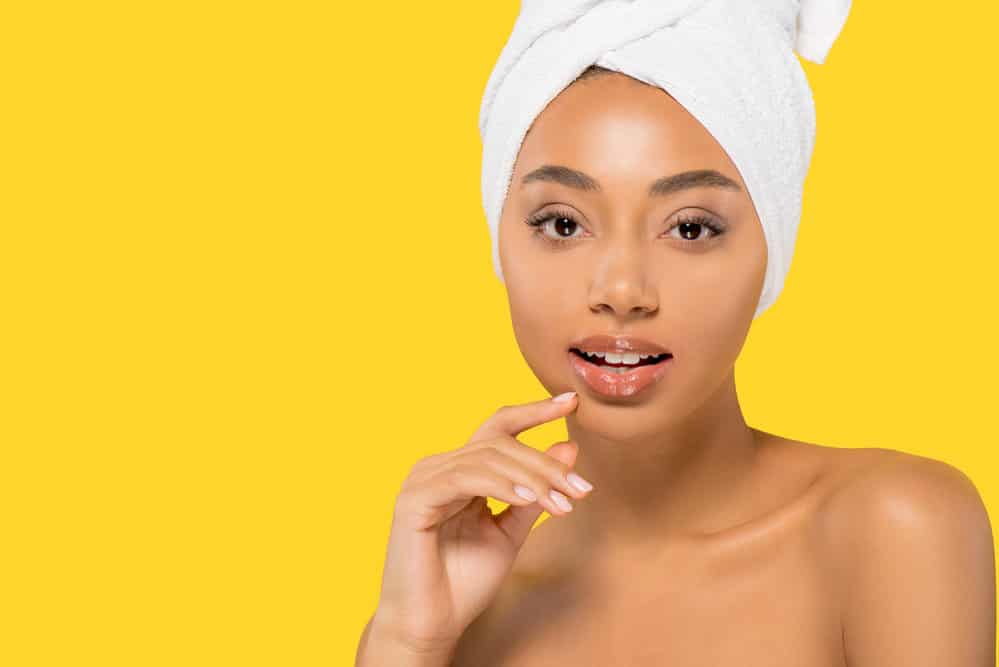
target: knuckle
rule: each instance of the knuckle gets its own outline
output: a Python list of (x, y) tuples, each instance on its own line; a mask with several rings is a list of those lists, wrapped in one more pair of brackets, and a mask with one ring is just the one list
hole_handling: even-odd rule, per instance
[(479, 460), (481, 455), (478, 447), (476, 449), (460, 453), (455, 456), (449, 464), (448, 469), (458, 466), (466, 467), (470, 465), (475, 465), (475, 461)]
[(413, 468), (403, 479), (400, 485), (400, 493), (410, 489), (423, 477), (421, 469), (417, 469)]
[(541, 495), (545, 496), (552, 487), (551, 480), (546, 477), (539, 474), (531, 474), (531, 484), (534, 489), (541, 492)]
[(505, 457), (495, 446), (490, 445), (481, 447), (477, 455), (481, 458), (483, 462), (496, 464), (497, 463), (502, 462)]
[(417, 477), (419, 470), (415, 467), (410, 469), (410, 470), (403, 478), (400, 485), (400, 491), (404, 491), (412, 486), (414, 482)]
[(394, 514), (399, 515), (408, 512), (413, 503), (413, 495), (408, 489), (399, 493), (396, 498), (394, 506)]
[(464, 463), (457, 463), (449, 469), (447, 477), (451, 482), (465, 482), (476, 477), (474, 467)]
[(417, 473), (422, 471), (426, 469), (430, 465), (431, 461), (431, 457), (427, 456), (419, 459), (413, 463), (410, 469), (410, 474)]
[(498, 407), (494, 413), (495, 416), (502, 418), (509, 415), (515, 408), (512, 404), (505, 404)]
[(518, 440), (516, 437), (509, 435), (505, 435), (491, 440), (490, 445), (495, 449), (502, 452), (511, 452), (514, 450), (523, 448), (532, 449), (527, 445)]
[(470, 441), (465, 445), (464, 449), (469, 450), (479, 450), (487, 448), (495, 448), (499, 439), (500, 438), (491, 437), (482, 439)]
[(407, 476), (403, 483), (405, 485), (410, 485), (416, 481), (421, 480), (432, 474), (452, 452), (442, 452), (420, 458), (411, 466)]
[(552, 470), (553, 474), (561, 478), (563, 478), (567, 475), (571, 468), (566, 464), (560, 461), (553, 461), (554, 465), (553, 464)]
[(539, 452), (538, 451), (540, 464), (547, 474), (553, 477), (557, 477), (565, 475), (570, 469), (568, 465), (543, 453)]
[(471, 440), (464, 445), (461, 449), (467, 451), (475, 450), (480, 449), (484, 446), (490, 441), (487, 440)]

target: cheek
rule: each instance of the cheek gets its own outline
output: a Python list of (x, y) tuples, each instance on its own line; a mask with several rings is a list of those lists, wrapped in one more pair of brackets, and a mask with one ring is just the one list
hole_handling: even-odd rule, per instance
[(564, 349), (575, 333), (559, 323), (572, 322), (571, 312), (572, 304), (578, 303), (579, 297), (569, 298), (565, 292), (566, 288), (557, 282), (553, 284), (542, 276), (533, 276), (528, 280), (526, 274), (515, 270), (507, 277), (505, 265), (504, 272), (512, 324), (516, 340), (522, 356), (545, 387), (551, 389), (551, 383), (565, 374)]
[(528, 366), (546, 389), (553, 391), (565, 383), (567, 364), (564, 356), (566, 345), (578, 332), (570, 330), (571, 323), (577, 321), (580, 298), (578, 282), (561, 275), (554, 268), (553, 263), (545, 261), (545, 256), (529, 245), (538, 241), (525, 234), (510, 234), (501, 224), (500, 235), (500, 254), (512, 325), (518, 347)]
[[(766, 260), (766, 248), (757, 244), (746, 244), (714, 266), (714, 270), (699, 273), (696, 280), (691, 282), (689, 289), (677, 294), (679, 312), (683, 312), (685, 321), (683, 339), (689, 347), (685, 354), (708, 375), (722, 376), (735, 362), (744, 343), (754, 315), (762, 287)], [(706, 369), (715, 367), (718, 373), (710, 373)]]
[[(499, 255), (505, 282), (508, 286), (528, 280), (533, 276), (535, 281), (548, 277), (538, 274), (545, 269), (545, 265), (532, 259), (535, 254), (530, 244), (538, 240), (530, 237), (527, 227), (516, 220), (515, 215), (510, 209), (516, 207), (513, 203), (504, 208), (504, 215), (499, 225), (498, 236)], [(526, 229), (518, 229), (518, 224)]]
[(542, 336), (547, 329), (562, 316), (561, 310), (569, 307), (570, 279), (559, 275), (554, 266), (535, 246), (540, 242), (531, 237), (528, 231), (521, 233), (513, 228), (514, 222), (504, 219), (499, 229), (499, 252), (513, 325), (518, 334), (532, 340)]

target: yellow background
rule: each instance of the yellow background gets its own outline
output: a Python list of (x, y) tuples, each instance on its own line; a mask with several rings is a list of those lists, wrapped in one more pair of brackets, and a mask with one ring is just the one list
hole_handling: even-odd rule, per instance
[[(515, 346), (502, 285), (493, 274), (479, 188), (481, 147), (477, 123), (481, 92), (517, 13), (517, 1), (487, 2), (252, 2), (8, 3), (0, 20), (0, 291), (2, 320), (0, 431), (0, 665), (348, 665), (376, 600), (395, 492), (416, 458), (459, 446), (497, 406), (545, 396)], [(888, 447), (948, 461), (973, 478), (994, 517), (999, 500), (996, 460), (996, 254), (999, 226), (995, 210), (995, 7), (975, 2), (949, 14), (929, 4), (857, 2), (825, 65), (803, 62), (815, 93), (819, 128), (794, 263), (779, 301), (755, 323), (736, 370), (747, 422), (764, 430), (827, 445)], [(527, 431), (522, 440), (539, 447), (566, 435), (562, 421)]]

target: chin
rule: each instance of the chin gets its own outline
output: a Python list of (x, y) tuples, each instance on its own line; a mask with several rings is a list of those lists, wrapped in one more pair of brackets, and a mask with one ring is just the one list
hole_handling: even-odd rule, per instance
[(612, 402), (586, 394), (584, 389), (579, 395), (578, 408), (569, 416), (580, 429), (610, 441), (625, 443), (644, 441), (668, 429), (676, 423), (678, 417), (683, 417), (665, 404), (666, 400), (633, 402), (632, 403)]
[(603, 440), (626, 445), (632, 442), (641, 442), (653, 437), (661, 430), (661, 425), (656, 425), (636, 420), (623, 414), (613, 415), (600, 415), (591, 410), (588, 414), (576, 415), (575, 420), (581, 429)]

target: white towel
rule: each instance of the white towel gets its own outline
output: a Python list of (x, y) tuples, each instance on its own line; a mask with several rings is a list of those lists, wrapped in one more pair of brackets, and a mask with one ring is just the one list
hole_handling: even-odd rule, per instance
[(795, 54), (821, 64), (845, 24), (852, 0), (522, 0), (520, 14), (488, 80), (481, 105), (479, 127), (483, 142), (482, 197), (492, 239), (492, 256), (495, 273), (503, 281), (498, 248), (498, 226), (519, 148), (531, 124), (554, 97), (593, 63), (666, 90), (714, 136), (741, 174), (762, 224), (768, 250), (766, 274), (754, 319), (767, 309), (780, 293), (789, 268), (800, 217), (802, 191), (815, 140), (815, 112), (811, 88)]

